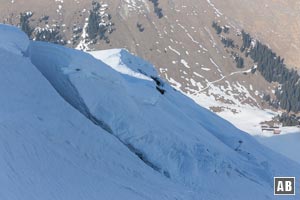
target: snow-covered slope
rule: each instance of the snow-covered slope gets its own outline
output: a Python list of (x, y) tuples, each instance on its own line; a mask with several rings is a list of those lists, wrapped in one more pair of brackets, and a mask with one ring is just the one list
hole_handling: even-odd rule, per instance
[(300, 129), (297, 127), (282, 127), (281, 129), (282, 133), (278, 135), (274, 135), (273, 132), (264, 132), (260, 134), (255, 135), (255, 138), (261, 143), (265, 145), (275, 151), (280, 153), (297, 162), (300, 163), (300, 156), (298, 152), (300, 152), (300, 148), (299, 144), (300, 138)]
[[(6, 44), (0, 44), (1, 67), (0, 92), (6, 98), (0, 98), (1, 107), (0, 124), (1, 147), (0, 168), (1, 172), (0, 185), (6, 185), (0, 191), (1, 199), (250, 199), (273, 199), (273, 176), (300, 176), (300, 169), (299, 165), (259, 144), (250, 136), (211, 112), (199, 106), (193, 101), (171, 87), (159, 77), (152, 65), (130, 54), (125, 49), (94, 52), (92, 56), (82, 52), (42, 42), (31, 42), (20, 50), (16, 48), (7, 52)], [(10, 28), (10, 32), (16, 34), (13, 38), (7, 36), (6, 40), (12, 43), (17, 36), (24, 44), (28, 44), (27, 38), (17, 30)], [(7, 34), (2, 31), (8, 27), (0, 25), (0, 35)]]
[[(255, 137), (260, 143), (285, 156), (299, 163), (300, 163), (300, 146), (299, 144), (300, 140), (300, 128), (296, 127), (280, 127), (281, 133), (282, 134), (276, 135), (271, 131), (267, 132), (262, 130), (261, 123), (265, 121), (270, 121), (279, 114), (267, 109), (263, 109), (246, 105), (233, 105), (227, 110), (223, 110), (217, 113), (218, 115), (234, 124), (235, 126), (244, 131)], [(217, 101), (211, 96), (209, 97), (204, 94), (200, 94), (196, 96), (192, 95), (187, 95), (200, 105), (206, 108), (211, 108), (209, 107), (216, 106), (225, 107), (226, 105), (221, 103)], [(238, 112), (236, 113), (231, 112), (230, 110), (238, 110)]]
[[(14, 28), (0, 25), (0, 89), (1, 95), (0, 102), (1, 106), (0, 115), (0, 200), (51, 200), (55, 199), (64, 200), (70, 199), (74, 200), (111, 199), (189, 199), (184, 187), (176, 185), (147, 166), (125, 146), (117, 139), (99, 127), (94, 124), (63, 100), (27, 57), (19, 54), (26, 51), (29, 42), (25, 35)], [(7, 44), (12, 44), (8, 49)]]

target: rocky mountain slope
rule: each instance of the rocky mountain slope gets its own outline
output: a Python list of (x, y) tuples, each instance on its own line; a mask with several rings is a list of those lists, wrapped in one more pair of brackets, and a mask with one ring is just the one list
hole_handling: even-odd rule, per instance
[(300, 31), (299, 18), (300, 2), (295, 0), (283, 1), (285, 0), (264, 0), (260, 1), (232, 0), (227, 1), (217, 0), (213, 0), (214, 5), (219, 8), (228, 21), (232, 21), (232, 23), (238, 25), (238, 27), (245, 29), (264, 43), (269, 45), (274, 51), (282, 57), (284, 57), (288, 66), (299, 68), (300, 64), (299, 55), (299, 50), (300, 43), (298, 35)]
[[(236, 68), (236, 62), (228, 49), (224, 49), (224, 45), (212, 26), (213, 21), (220, 23), (220, 25), (228, 27), (230, 34), (235, 38), (237, 45), (241, 43), (240, 31), (244, 29), (255, 37), (272, 46), (279, 55), (284, 56), (289, 63), (297, 63), (289, 52), (297, 51), (284, 49), (280, 51), (275, 47), (290, 43), (265, 34), (270, 33), (254, 23), (258, 20), (265, 25), (265, 29), (272, 27), (276, 33), (282, 29), (272, 23), (268, 24), (270, 16), (287, 13), (291, 14), (292, 6), (287, 7), (285, 11), (273, 14), (281, 1), (268, 2), (269, 10), (265, 10), (259, 3), (244, 1), (233, 1), (225, 4), (220, 1), (203, 0), (199, 1), (192, 0), (184, 1), (124, 0), (102, 1), (96, 13), (101, 17), (103, 35), (96, 40), (88, 40), (88, 27), (90, 11), (94, 9), (92, 1), (80, 0), (26, 1), (1, 1), (0, 16), (3, 22), (16, 25), (20, 23), (20, 13), (24, 14), (31, 27), (38, 27), (31, 31), (32, 39), (44, 40), (48, 39), (72, 47), (84, 50), (95, 50), (111, 48), (125, 48), (137, 55), (154, 63), (160, 74), (178, 89), (192, 96), (197, 100), (199, 96), (207, 95), (214, 98), (213, 100), (225, 104), (221, 106), (217, 103), (208, 107), (212, 110), (218, 112), (222, 111), (236, 113), (240, 112), (240, 105), (245, 104), (253, 106), (268, 108), (267, 104), (262, 101), (262, 97), (266, 93), (271, 95), (276, 86), (267, 82), (259, 73), (253, 74), (247, 73), (255, 64), (252, 60), (246, 60), (243, 69)], [(265, 17), (253, 15), (254, 10), (261, 9)], [(51, 31), (55, 39), (49, 37)], [(280, 33), (274, 34), (283, 37)], [(250, 14), (240, 15), (245, 12)]]
[(122, 49), (94, 52), (90, 55), (82, 52), (49, 43), (30, 41), (25, 34), (10, 26), (0, 25), (0, 83), (0, 92), (6, 98), (0, 98), (1, 107), (0, 124), (1, 149), (0, 153), (1, 185), (0, 194), (2, 199), (100, 199), (199, 199), (273, 199), (273, 176), (299, 176), (300, 171), (299, 165), (261, 145), (250, 136), (208, 110), (199, 106), (193, 101), (173, 88), (160, 78), (152, 65)]

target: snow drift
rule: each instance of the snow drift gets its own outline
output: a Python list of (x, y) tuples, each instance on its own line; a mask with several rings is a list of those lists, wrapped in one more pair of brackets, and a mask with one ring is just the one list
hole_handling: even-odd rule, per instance
[[(0, 168), (3, 173), (0, 184), (8, 187), (0, 192), (4, 199), (87, 199), (234, 199), (273, 199), (273, 176), (300, 176), (300, 168), (297, 164), (259, 144), (250, 136), (216, 115), (198, 105), (160, 79), (154, 67), (149, 63), (133, 55), (122, 49), (94, 52), (90, 55), (82, 52), (51, 44), (39, 42), (30, 42), (18, 29), (0, 25), (0, 36), (5, 35), (7, 43), (0, 44), (1, 67), (0, 90), (5, 97), (0, 99), (2, 107), (0, 110), (1, 150)], [(13, 48), (15, 40), (24, 45)], [(11, 189), (13, 185), (17, 185), (17, 189)]]

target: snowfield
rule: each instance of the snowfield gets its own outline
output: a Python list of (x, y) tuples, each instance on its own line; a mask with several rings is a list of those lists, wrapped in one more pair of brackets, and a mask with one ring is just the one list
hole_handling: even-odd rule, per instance
[[(243, 199), (273, 199), (273, 176), (295, 176), (300, 179), (300, 165), (258, 143), (254, 138), (208, 110), (199, 106), (192, 100), (174, 89), (159, 77), (154, 67), (149, 63), (121, 49), (93, 52), (92, 55), (48, 43), (29, 41), (25, 34), (15, 28), (0, 24), (0, 91), (2, 95), (0, 113), (0, 199), (10, 200), (71, 199), (158, 199), (196, 200)], [(295, 199), (300, 195), (298, 190)], [(279, 199), (294, 199), (283, 197)]]
[[(262, 144), (268, 147), (274, 151), (279, 153), (299, 163), (300, 163), (300, 145), (299, 146), (300, 138), (300, 128), (296, 127), (281, 127), (280, 130), (282, 131), (280, 135), (274, 135), (273, 132), (262, 132), (261, 127), (261, 122), (271, 120), (279, 114), (273, 111), (265, 109), (261, 109), (255, 106), (245, 105), (241, 104), (236, 101), (236, 104), (228, 106), (230, 105), (218, 101), (212, 96), (208, 96), (203, 93), (198, 93), (197, 95), (191, 94), (186, 94), (191, 98), (200, 105), (206, 108), (214, 107), (221, 107), (225, 109), (217, 113), (221, 117), (231, 122), (238, 128), (248, 133), (258, 140)], [(237, 111), (233, 114), (232, 110)], [(181, 88), (175, 87), (179, 90)]]
[(282, 131), (280, 135), (275, 135), (271, 132), (264, 132), (254, 136), (261, 143), (275, 151), (280, 153), (297, 162), (300, 163), (300, 156), (298, 152), (300, 152), (300, 147), (299, 143), (300, 139), (300, 129), (296, 127), (282, 127), (281, 130)]

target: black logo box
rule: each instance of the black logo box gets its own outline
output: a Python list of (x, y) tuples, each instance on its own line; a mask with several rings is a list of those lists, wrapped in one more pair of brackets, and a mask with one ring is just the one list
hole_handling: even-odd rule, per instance
[[(274, 195), (295, 195), (295, 177), (274, 177)], [(287, 188), (290, 189), (287, 185), (291, 187), (291, 190), (286, 191)], [(283, 191), (281, 190), (279, 189), (283, 189)], [(291, 186), (290, 184), (291, 182)]]

